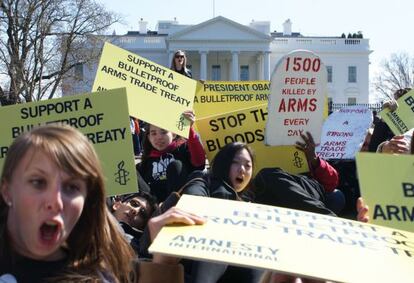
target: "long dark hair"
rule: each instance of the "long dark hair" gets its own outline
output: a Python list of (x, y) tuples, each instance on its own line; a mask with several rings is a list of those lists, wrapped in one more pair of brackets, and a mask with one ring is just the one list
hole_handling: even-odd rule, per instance
[(152, 126), (148, 123), (146, 123), (144, 129), (144, 134), (142, 144), (142, 149), (143, 147), (142, 154), (142, 161), (143, 161), (147, 160), (149, 156), (151, 151), (154, 149), (150, 141), (149, 140), (150, 126)]
[(246, 149), (250, 156), (252, 161), (252, 168), (254, 172), (255, 160), (253, 150), (246, 143), (240, 142), (235, 142), (227, 144), (222, 148), (221, 148), (212, 161), (211, 170), (211, 174), (213, 178), (221, 180), (225, 182), (230, 185), (231, 185), (229, 178), (230, 167), (231, 167), (233, 160), (237, 153), (243, 149)]

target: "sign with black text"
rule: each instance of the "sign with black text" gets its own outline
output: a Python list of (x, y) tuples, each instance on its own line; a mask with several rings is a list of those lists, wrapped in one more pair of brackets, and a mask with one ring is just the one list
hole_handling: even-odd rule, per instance
[(2, 167), (9, 147), (14, 139), (23, 133), (29, 131), (34, 127), (50, 123), (63, 123), (75, 127), (85, 135), (93, 145), (100, 159), (106, 181), (105, 185), (108, 195), (123, 194), (137, 191), (137, 178), (135, 166), (128, 112), (128, 104), (126, 92), (123, 88), (98, 93), (77, 95), (47, 100), (0, 107), (0, 134), (1, 138), (0, 151), (0, 170)]
[(341, 218), (273, 206), (212, 198), (183, 195), (177, 205), (181, 209), (207, 218), (206, 224), (192, 226), (176, 225), (163, 227), (149, 248), (150, 252), (188, 258), (270, 270), (307, 277), (342, 282), (374, 282), (378, 283), (401, 282), (412, 282), (414, 273), (414, 233), (363, 223)]
[(196, 87), (196, 81), (158, 64), (126, 50), (118, 47), (109, 43), (105, 43), (101, 57), (92, 91), (98, 91), (122, 87), (126, 87), (128, 98), (128, 111), (130, 115), (187, 138), (189, 133), (190, 122), (181, 114), (185, 111), (193, 109), (193, 103)]
[(320, 145), (315, 149), (317, 155), (325, 159), (354, 159), (356, 152), (358, 152), (363, 144), (369, 128), (373, 120), (372, 113), (367, 107), (361, 106), (348, 106), (337, 111), (328, 116), (323, 125)]
[[(398, 229), (414, 232), (414, 155), (397, 155), (369, 153), (359, 153), (356, 158), (361, 195), (369, 207), (370, 221), (375, 224), (382, 225)], [(414, 242), (410, 245), (414, 248)]]

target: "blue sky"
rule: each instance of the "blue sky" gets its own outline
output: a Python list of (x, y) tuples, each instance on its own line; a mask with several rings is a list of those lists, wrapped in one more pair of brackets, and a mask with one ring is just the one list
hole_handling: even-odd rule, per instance
[(412, 20), (412, 13), (414, 6), (413, 0), (286, 0), (257, 0), (251, 1), (241, 0), (147, 0), (97, 0), (111, 10), (120, 14), (124, 17), (125, 25), (117, 24), (114, 28), (117, 34), (124, 34), (128, 30), (138, 30), (138, 22), (141, 17), (148, 22), (148, 29), (155, 29), (158, 20), (173, 20), (175, 17), (180, 24), (196, 24), (220, 15), (247, 26), (252, 20), (259, 21), (271, 21), (271, 30), (282, 31), (282, 25), (285, 20), (290, 18), (293, 24), (292, 31), (298, 31), (307, 36), (339, 36), (343, 33), (362, 31), (364, 38), (370, 39), (370, 47), (373, 52), (370, 56), (370, 79), (374, 77), (378, 71), (378, 65), (384, 58), (388, 58), (392, 53), (405, 51), (414, 56), (414, 36)]

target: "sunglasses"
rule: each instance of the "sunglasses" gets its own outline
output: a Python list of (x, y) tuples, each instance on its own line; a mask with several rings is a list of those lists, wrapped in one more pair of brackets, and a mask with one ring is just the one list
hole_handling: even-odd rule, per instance
[(176, 59), (180, 58), (184, 58), (184, 55), (175, 55), (175, 56)]

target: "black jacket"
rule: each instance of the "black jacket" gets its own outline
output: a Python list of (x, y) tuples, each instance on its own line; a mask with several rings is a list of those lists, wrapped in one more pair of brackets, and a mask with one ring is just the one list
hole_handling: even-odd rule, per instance
[(16, 263), (13, 268), (6, 268), (4, 265), (0, 267), (0, 276), (4, 274), (10, 274), (15, 277), (16, 281), (20, 283), (30, 282), (31, 283), (39, 283), (44, 282), (49, 279), (63, 274), (68, 264), (67, 259), (60, 260), (54, 261), (48, 261), (36, 260), (24, 257), (17, 256)]
[(217, 179), (211, 176), (211, 174), (200, 171), (194, 171), (189, 177), (189, 183), (184, 189), (182, 193), (187, 194), (198, 196), (212, 197), (215, 198), (234, 200), (241, 200), (237, 193), (232, 187), (225, 182)]
[(178, 181), (174, 180), (167, 181), (169, 176), (167, 178), (167, 170), (170, 164), (176, 160), (180, 161), (182, 165), (179, 175), (185, 175), (189, 172), (199, 169), (203, 169), (204, 165), (200, 167), (196, 167), (191, 164), (191, 155), (187, 143), (183, 143), (172, 151), (158, 156), (150, 156), (148, 157), (140, 163), (138, 163), (136, 167), (139, 173), (150, 188), (151, 194), (155, 196), (159, 202), (164, 201), (175, 188), (174, 184)]
[(254, 180), (255, 196), (254, 202), (262, 204), (301, 210), (335, 216), (333, 212), (326, 207), (325, 202), (326, 200), (323, 186), (315, 180), (309, 177), (302, 175), (294, 175), (286, 172), (279, 168), (263, 168), (256, 176)]
[(142, 235), (143, 235), (143, 231), (133, 228), (133, 227), (126, 223), (121, 221), (119, 223), (123, 230), (127, 239), (131, 246), (133, 248), (137, 255), (139, 255), (140, 251), (140, 246), (139, 241)]

